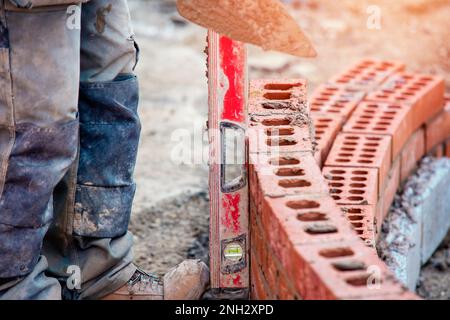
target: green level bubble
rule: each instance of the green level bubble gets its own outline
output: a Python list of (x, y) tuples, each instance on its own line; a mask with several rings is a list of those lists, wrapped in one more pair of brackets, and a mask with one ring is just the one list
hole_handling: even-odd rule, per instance
[(238, 261), (242, 259), (243, 255), (243, 250), (241, 246), (241, 245), (234, 243), (227, 245), (224, 250), (224, 255), (226, 259), (233, 261)]

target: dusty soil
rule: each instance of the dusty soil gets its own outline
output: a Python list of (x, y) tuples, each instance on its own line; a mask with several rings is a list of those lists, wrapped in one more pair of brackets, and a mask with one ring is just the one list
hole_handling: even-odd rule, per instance
[[(173, 152), (180, 143), (176, 138), (181, 131), (192, 134), (191, 144), (203, 145), (201, 136), (207, 116), (207, 87), (205, 75), (205, 31), (181, 19), (176, 12), (173, 0), (129, 0), (135, 29), (141, 49), (141, 62), (137, 69), (141, 84), (141, 103), (140, 110), (143, 126), (141, 145), (136, 172), (137, 191), (131, 227), (136, 237), (136, 261), (146, 269), (162, 273), (188, 256), (205, 256), (208, 220), (207, 167), (205, 162), (197, 161), (193, 164), (180, 164), (172, 160)], [(290, 3), (290, 11), (315, 45), (318, 52), (317, 59), (302, 59), (251, 47), (249, 51), (251, 78), (278, 78), (301, 77), (308, 79), (310, 91), (336, 73), (361, 58), (370, 57), (404, 61), (410, 70), (443, 75), (450, 85), (450, 3), (445, 0), (406, 0), (401, 2), (385, 0), (299, 1), (286, 1)], [(366, 10), (373, 4), (379, 6), (381, 17), (381, 30), (367, 29), (368, 14)], [(192, 148), (192, 159), (201, 159), (204, 148)]]
[(417, 289), (417, 293), (422, 297), (426, 299), (441, 300), (450, 300), (450, 231), (446, 238), (427, 264), (422, 269)]
[(136, 239), (135, 253), (136, 257), (135, 260), (137, 264), (145, 268), (154, 272), (163, 273), (187, 257), (192, 258), (198, 258), (207, 262), (207, 252), (203, 248), (207, 248), (208, 240), (208, 222), (207, 215), (209, 208), (208, 195), (201, 191), (196, 193), (179, 195), (179, 196), (159, 201), (155, 206), (150, 207), (144, 211), (144, 214), (136, 214), (133, 220), (132, 229)]

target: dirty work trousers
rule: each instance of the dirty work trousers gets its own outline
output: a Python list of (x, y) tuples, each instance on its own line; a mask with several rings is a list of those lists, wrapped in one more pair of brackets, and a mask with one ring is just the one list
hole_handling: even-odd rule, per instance
[(135, 271), (132, 261), (132, 235), (127, 231), (135, 185), (132, 180), (140, 131), (140, 123), (137, 115), (138, 93), (137, 79), (133, 74), (138, 52), (131, 29), (129, 10), (126, 0), (93, 0), (89, 1), (63, 0), (0, 0), (0, 284), (0, 299), (96, 299), (116, 290), (127, 282)]

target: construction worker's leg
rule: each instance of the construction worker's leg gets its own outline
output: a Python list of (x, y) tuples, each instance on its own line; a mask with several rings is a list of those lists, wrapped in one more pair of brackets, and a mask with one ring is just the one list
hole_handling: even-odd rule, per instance
[(59, 188), (57, 198), (65, 198), (65, 204), (58, 203), (60, 223), (52, 234), (55, 239), (61, 238), (61, 234), (65, 233), (68, 249), (55, 248), (65, 241), (49, 241), (51, 254), (50, 263), (52, 272), (62, 277), (66, 276), (67, 266), (61, 264), (61, 254), (65, 257), (65, 261), (80, 268), (81, 286), (76, 287), (66, 296), (77, 299), (94, 299), (102, 297), (124, 285), (132, 276), (136, 269), (132, 262), (132, 235), (127, 231), (135, 189), (135, 185), (132, 178), (135, 164), (140, 131), (140, 125), (137, 113), (138, 97), (138, 85), (136, 77), (133, 73), (137, 54), (131, 28), (129, 12), (126, 0), (93, 0), (82, 6), (81, 67), (81, 75), (79, 109), (80, 125), (80, 149), (78, 166)]
[(75, 159), (78, 142), (77, 102), (78, 98), (80, 30), (71, 26), (70, 22), (73, 12), (68, 10), (68, 6), (60, 6), (45, 10), (35, 9), (17, 11), (9, 1), (0, 1), (0, 299), (61, 299), (61, 288), (57, 280), (46, 277), (44, 273), (47, 268), (47, 259), (41, 255), (42, 242), (52, 220), (53, 210), (52, 194), (55, 187), (65, 174)]

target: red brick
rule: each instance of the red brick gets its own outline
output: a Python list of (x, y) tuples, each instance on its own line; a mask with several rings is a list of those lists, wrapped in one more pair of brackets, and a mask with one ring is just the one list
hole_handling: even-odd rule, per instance
[(442, 144), (438, 146), (437, 149), (436, 157), (440, 158), (445, 157), (445, 146), (446, 145)]
[(280, 275), (283, 271), (280, 264), (272, 253), (272, 249), (268, 247), (268, 243), (265, 235), (261, 228), (261, 224), (259, 220), (259, 216), (256, 216), (252, 211), (251, 216), (251, 230), (250, 228), (251, 240), (250, 247), (252, 248), (251, 259), (251, 263), (258, 267), (262, 272), (264, 279), (266, 279), (266, 284), (270, 292), (274, 294), (276, 299), (280, 298), (283, 299), (295, 299), (295, 293), (286, 283), (282, 288), (280, 282)]
[(364, 97), (364, 93), (360, 91), (333, 84), (324, 84), (317, 88), (309, 99), (311, 114), (315, 114), (333, 116), (343, 122), (350, 116), (356, 106)]
[(291, 281), (287, 280), (285, 274), (284, 276), (284, 272), (282, 272), (279, 277), (279, 299), (282, 300), (298, 300), (299, 298), (295, 292), (295, 291), (291, 286)]
[[(262, 219), (262, 224), (266, 234), (266, 241), (273, 251), (273, 255), (278, 258), (282, 267), (290, 276), (294, 272), (291, 270), (297, 267), (295, 261), (292, 260), (294, 247), (295, 244), (308, 243), (319, 243), (338, 240), (349, 239), (355, 239), (360, 241), (343, 216), (341, 212), (336, 206), (330, 198), (320, 198), (316, 199), (309, 197), (286, 197), (277, 199), (265, 198)], [(308, 204), (315, 208), (304, 208), (294, 209), (286, 206), (301, 205), (306, 206)], [(328, 230), (318, 228), (321, 226), (327, 226)], [(322, 230), (323, 233), (317, 234), (318, 230)], [(316, 207), (318, 202), (319, 207)], [(299, 220), (299, 217), (304, 220)]]
[(266, 280), (271, 292), (275, 295), (279, 292), (278, 283), (278, 273), (279, 273), (275, 262), (276, 258), (268, 250), (268, 256), (270, 257), (265, 265), (262, 265), (262, 270)]
[(450, 157), (450, 139), (448, 139), (445, 144), (446, 148), (446, 157)]
[(285, 267), (289, 264), (289, 254), (291, 243), (287, 231), (286, 231), (282, 222), (282, 213), (274, 212), (265, 205), (261, 213), (261, 225), (263, 229), (265, 236), (265, 242), (267, 246), (271, 248), (274, 254), (280, 260), (281, 264)]
[(286, 116), (257, 117), (253, 116), (250, 120), (250, 125), (247, 132), (249, 143), (249, 153), (269, 153), (274, 154), (288, 152), (308, 151), (312, 152), (313, 147), (311, 137), (311, 129), (308, 123), (299, 121), (295, 116), (284, 115)]
[(332, 167), (327, 166), (323, 168), (322, 173), (324, 177), (328, 182), (332, 198), (340, 205), (373, 205), (377, 203), (378, 199), (378, 173), (377, 169), (371, 168), (354, 168)]
[(352, 115), (344, 127), (343, 132), (350, 133), (384, 135), (388, 135), (392, 137), (392, 159), (396, 158), (408, 139), (415, 129), (413, 121), (413, 113), (409, 104), (395, 104), (375, 102), (362, 102), (357, 107)]
[(316, 160), (321, 168), (323, 164), (322, 161), (326, 159), (333, 143), (336, 137), (342, 126), (339, 118), (329, 116), (329, 115), (312, 114), (313, 121), (315, 130), (315, 140), (317, 144), (316, 149), (318, 152), (318, 157)]
[(297, 111), (301, 109), (306, 109), (306, 81), (302, 79), (287, 79), (285, 80), (252, 80), (250, 83), (249, 102), (248, 107), (250, 115), (271, 115), (295, 113)]
[(269, 290), (267, 283), (263, 276), (258, 264), (255, 263), (251, 263), (250, 269), (251, 277), (251, 299), (256, 300), (267, 300), (271, 298), (272, 294)]
[(290, 196), (281, 198), (273, 198), (265, 197), (263, 204), (262, 218), (261, 221), (267, 240), (275, 255), (277, 256), (284, 268), (289, 268), (291, 255), (289, 245), (316, 243), (349, 239), (358, 239), (355, 233), (341, 211), (330, 197), (318, 196)]
[(445, 146), (444, 144), (440, 144), (436, 146), (428, 153), (428, 154), (436, 158), (440, 158), (444, 157), (445, 153)]
[(283, 92), (288, 92), (293, 93), (296, 97), (306, 96), (306, 79), (296, 78), (298, 79), (254, 79), (250, 81), (250, 88), (249, 97), (258, 99), (262, 98), (265, 93), (270, 92), (276, 91)]
[(261, 197), (259, 193), (260, 188), (256, 172), (254, 169), (254, 165), (249, 164), (249, 190), (250, 208), (251, 212), (255, 212), (256, 216), (261, 209)]
[[(362, 299), (387, 294), (395, 296), (401, 295), (406, 291), (378, 257), (375, 250), (367, 247), (359, 239), (355, 241), (345, 241), (296, 246), (293, 256), (296, 265), (294, 277), (297, 289), (305, 300), (316, 299)], [(379, 286), (373, 287), (372, 279), (378, 281)]]
[(401, 181), (403, 181), (408, 178), (416, 167), (418, 163), (425, 153), (425, 132), (423, 128), (419, 128), (416, 132), (413, 133), (408, 141), (405, 145), (401, 153), (401, 161), (400, 165), (401, 169), (400, 177)]
[(372, 101), (395, 103), (409, 104), (413, 113), (413, 117), (414, 128), (418, 128), (438, 114), (444, 108), (444, 95), (445, 87), (443, 78), (436, 76), (406, 73), (397, 73), (389, 78), (379, 89), (369, 94), (366, 99)]
[(400, 186), (400, 157), (394, 163), (384, 186), (377, 207), (376, 219), (375, 221), (377, 233), (377, 237), (379, 236), (382, 224), (388, 213), (391, 205), (398, 190)]
[(260, 265), (267, 264), (267, 247), (264, 233), (262, 229), (261, 225), (256, 222), (257, 218), (252, 211), (251, 215), (252, 222), (250, 232), (250, 244), (254, 251), (254, 255), (251, 256), (251, 259), (255, 258), (255, 264), (257, 260)]
[(249, 159), (250, 192), (251, 198), (254, 201), (258, 215), (262, 210), (262, 201), (263, 193), (260, 184), (258, 175), (271, 175), (278, 170), (282, 169), (287, 170), (294, 168), (300, 164), (300, 156), (304, 155), (301, 153), (291, 153), (289, 154), (272, 155), (262, 154), (249, 154)]
[[(251, 297), (258, 299), (370, 299), (370, 297), (389, 297), (393, 299), (403, 299), (414, 295), (407, 293), (396, 281), (376, 255), (374, 250), (365, 246), (358, 236), (366, 239), (373, 239), (370, 227), (373, 222), (375, 204), (369, 205), (342, 205), (342, 211), (329, 195), (327, 183), (323, 177), (310, 148), (293, 147), (274, 151), (261, 148), (255, 144), (255, 133), (257, 129), (263, 131), (264, 139), (295, 135), (297, 129), (302, 129), (304, 119), (299, 123), (278, 126), (273, 123), (265, 126), (261, 122), (269, 118), (284, 119), (286, 114), (272, 114), (266, 113), (261, 116), (254, 116), (249, 132), (250, 148), (257, 148), (250, 155), (249, 173), (250, 195)], [(381, 156), (372, 167), (363, 168), (357, 161), (368, 157), (355, 156), (355, 167), (339, 166), (338, 170), (364, 170), (372, 172), (370, 180), (376, 193), (382, 182), (378, 183), (383, 171), (383, 166), (387, 161), (386, 177), (392, 160), (390, 140), (385, 140), (382, 135), (377, 145), (366, 146), (357, 144), (358, 150)], [(377, 266), (381, 272), (381, 288), (374, 290), (367, 288), (366, 283), (367, 275), (371, 266)], [(281, 91), (302, 90), (300, 85), (297, 89), (287, 86), (271, 86), (253, 94), (256, 95), (271, 92), (276, 97)], [(322, 250), (335, 249), (340, 247), (349, 247), (353, 256), (338, 256)], [(395, 179), (391, 176), (386, 185), (386, 192), (391, 192), (393, 196), (396, 190), (390, 191)], [(308, 141), (309, 136), (304, 132), (298, 136)], [(368, 135), (362, 135), (355, 140), (367, 140)], [(399, 159), (394, 166), (400, 173)], [(311, 185), (304, 185), (298, 180), (306, 180)], [(351, 186), (357, 189), (363, 186)], [(389, 162), (385, 159), (387, 153)], [(372, 198), (368, 192), (367, 197)]]
[(376, 205), (342, 205), (341, 208), (349, 221), (353, 226), (360, 238), (364, 241), (366, 245), (370, 246), (375, 247), (376, 234), (375, 219)]
[(426, 151), (428, 152), (432, 150), (436, 146), (446, 141), (450, 136), (450, 104), (447, 104), (446, 108), (434, 118), (426, 124)]
[(323, 160), (321, 150), (317, 148), (316, 148), (314, 152), (314, 157), (316, 161), (316, 162), (321, 169), (323, 165)]
[[(259, 300), (259, 292), (257, 292), (259, 288), (256, 288), (261, 284), (260, 277), (257, 273), (258, 268), (259, 268), (256, 262), (256, 260), (252, 259), (252, 261), (250, 265), (250, 299), (255, 300)], [(254, 251), (252, 250), (251, 249), (250, 256), (254, 256)]]
[(389, 136), (383, 136), (354, 134), (340, 133), (337, 137), (328, 157), (324, 166), (354, 167), (357, 168), (374, 168), (378, 169), (378, 185), (380, 193), (389, 170), (392, 161), (391, 142), (392, 138)]
[[(291, 155), (300, 162), (295, 165), (282, 165), (284, 166), (275, 165), (269, 160), (274, 158), (264, 154), (256, 156), (252, 154), (252, 166), (257, 173), (261, 194), (272, 197), (278, 197), (288, 195), (294, 195), (298, 194), (307, 195), (328, 195), (328, 187), (314, 158), (310, 153), (292, 153)], [(253, 164), (255, 160), (259, 164)]]
[(367, 92), (374, 89), (384, 81), (391, 75), (396, 72), (404, 70), (405, 65), (401, 63), (389, 61), (385, 61), (370, 59), (365, 59), (355, 64), (345, 71), (333, 78), (332, 78), (330, 82), (349, 87), (358, 88)]

